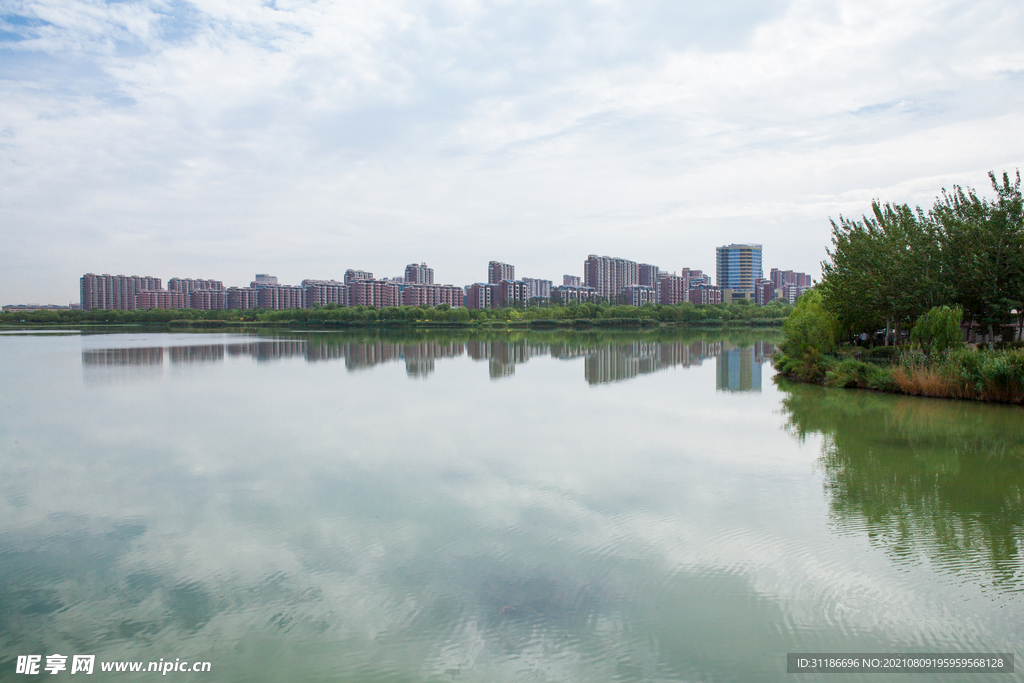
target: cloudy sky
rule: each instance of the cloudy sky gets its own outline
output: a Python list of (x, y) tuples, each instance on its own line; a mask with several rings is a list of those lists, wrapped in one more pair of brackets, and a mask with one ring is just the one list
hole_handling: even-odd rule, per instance
[(765, 265), (819, 273), (832, 217), (863, 214), (872, 198), (929, 205), (944, 185), (963, 184), (987, 190), (986, 171), (1024, 167), (1024, 4), (1010, 0), (840, 0), (685, 0), (332, 2), (328, 0), (0, 0), (0, 303), (78, 301), (78, 279), (84, 272), (214, 278), (242, 286), (262, 271), (294, 284), (307, 277), (340, 279), (350, 266), (394, 277), (410, 262), (427, 261), (440, 282), (462, 285), (485, 278), (487, 260), (515, 263), (517, 275), (561, 280), (562, 273), (579, 274), (589, 252), (625, 257), (673, 271), (685, 266), (713, 270), (716, 244), (762, 242)]

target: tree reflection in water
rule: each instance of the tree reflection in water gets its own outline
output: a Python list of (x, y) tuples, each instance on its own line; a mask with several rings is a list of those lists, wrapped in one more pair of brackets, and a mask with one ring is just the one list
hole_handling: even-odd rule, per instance
[(829, 389), (779, 380), (788, 430), (802, 441), (810, 433), (824, 436), (820, 461), (824, 469), (826, 493), (834, 523), (843, 533), (865, 533), (898, 564), (929, 562), (962, 578), (1004, 592), (1022, 592), (1021, 542), (1024, 520), (1024, 413), (1019, 407), (885, 395), (862, 391)]

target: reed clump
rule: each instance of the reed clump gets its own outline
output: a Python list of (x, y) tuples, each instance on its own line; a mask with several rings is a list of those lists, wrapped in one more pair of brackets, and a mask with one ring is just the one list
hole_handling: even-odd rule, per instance
[(913, 350), (902, 355), (899, 362), (887, 367), (894, 387), (901, 393), (931, 397), (952, 398), (1010, 403), (1024, 403), (1024, 349), (993, 350), (961, 348), (942, 354), (925, 355), (918, 350)]
[(808, 354), (798, 359), (779, 353), (774, 360), (775, 366), (785, 375), (793, 379), (840, 388), (861, 388), (919, 396), (1024, 404), (1024, 349), (1016, 348), (988, 350), (963, 347), (927, 354), (917, 347), (896, 355), (890, 363), (867, 362), (847, 356), (828, 354)]

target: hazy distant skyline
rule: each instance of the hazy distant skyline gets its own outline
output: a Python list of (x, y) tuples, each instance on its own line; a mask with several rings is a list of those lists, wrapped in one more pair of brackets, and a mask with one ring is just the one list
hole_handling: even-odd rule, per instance
[(619, 256), (677, 271), (683, 266), (714, 272), (715, 247), (737, 241), (764, 244), (763, 264), (818, 274), (830, 235), (829, 217), (861, 216), (873, 198), (929, 206), (943, 187), (969, 184), (991, 197), (986, 173), (1024, 167), (1024, 6), (1014, 2), (827, 2), (759, 0), (694, 3), (648, 0), (558, 3), (457, 1), (360, 3), (214, 0), (0, 0), (0, 304), (78, 301), (78, 278), (85, 272), (221, 279), (227, 286), (247, 284), (258, 271), (295, 285), (303, 278), (340, 279), (349, 267), (397, 277), (408, 263), (428, 262), (438, 282), (460, 285), (485, 279), (488, 260), (513, 263), (518, 275), (560, 281), (563, 273), (580, 274), (588, 253)]

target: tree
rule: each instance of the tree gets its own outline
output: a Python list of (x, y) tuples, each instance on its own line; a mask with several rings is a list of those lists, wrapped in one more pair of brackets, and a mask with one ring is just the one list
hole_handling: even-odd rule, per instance
[(974, 190), (955, 186), (951, 192), (944, 191), (932, 210), (933, 219), (941, 226), (942, 249), (944, 269), (954, 301), (962, 306), (968, 319), (979, 323), (988, 333), (990, 340), (994, 337), (995, 325), (1006, 322), (1015, 307), (1019, 312), (1024, 305), (1024, 225), (1019, 170), (1013, 182), (1005, 171), (998, 180), (993, 172), (988, 175), (997, 198), (993, 203), (979, 198)]
[(833, 353), (836, 348), (839, 324), (836, 315), (825, 306), (825, 300), (820, 291), (816, 288), (803, 294), (799, 299), (794, 309), (783, 325), (784, 339), (779, 346), (785, 358), (780, 368), (783, 372), (795, 373), (806, 381), (818, 381), (824, 373), (821, 367), (821, 358), (823, 354)]
[(936, 353), (940, 353), (961, 343), (961, 323), (964, 311), (958, 306), (942, 306), (932, 308), (918, 319), (912, 331), (911, 342), (918, 343)]

